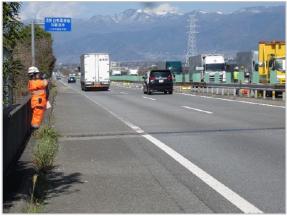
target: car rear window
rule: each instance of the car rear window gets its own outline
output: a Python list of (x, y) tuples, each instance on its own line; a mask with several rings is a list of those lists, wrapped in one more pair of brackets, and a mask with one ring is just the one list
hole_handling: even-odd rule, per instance
[(169, 74), (170, 76), (171, 72), (169, 71), (151, 71), (151, 76), (160, 77), (165, 78), (163, 77), (168, 77)]

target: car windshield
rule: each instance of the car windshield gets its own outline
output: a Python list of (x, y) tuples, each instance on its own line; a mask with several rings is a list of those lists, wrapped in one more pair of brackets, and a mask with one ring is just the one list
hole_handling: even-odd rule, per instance
[(285, 71), (285, 59), (276, 59), (275, 62), (275, 68), (280, 71)]
[(206, 71), (223, 71), (225, 67), (225, 65), (223, 64), (206, 64)]
[(164, 78), (169, 77), (167, 76), (171, 74), (170, 71), (152, 71), (151, 74), (151, 76), (160, 77)]

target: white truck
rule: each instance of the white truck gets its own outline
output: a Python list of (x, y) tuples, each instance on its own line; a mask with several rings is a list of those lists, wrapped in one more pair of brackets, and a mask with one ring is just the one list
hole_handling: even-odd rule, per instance
[(129, 75), (137, 76), (138, 74), (138, 69), (129, 69)]
[(225, 64), (224, 56), (219, 54), (201, 54), (203, 55), (199, 55), (190, 57), (189, 61), (192, 78), (193, 83), (194, 82), (203, 82), (207, 83), (212, 82), (224, 82), (226, 81), (226, 77)]
[(81, 71), (81, 89), (85, 91), (88, 89), (99, 89), (108, 90), (110, 85), (110, 63), (109, 54), (105, 53), (88, 53), (82, 55), (81, 58), (80, 73)]

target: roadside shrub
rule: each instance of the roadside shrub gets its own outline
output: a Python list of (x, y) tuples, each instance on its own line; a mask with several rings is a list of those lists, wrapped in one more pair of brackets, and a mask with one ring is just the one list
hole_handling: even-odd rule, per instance
[(57, 142), (58, 137), (59, 135), (55, 129), (55, 128), (52, 127), (48, 125), (44, 125), (38, 129), (35, 133), (36, 138), (38, 139), (42, 139), (44, 137), (49, 137)]
[(41, 138), (37, 141), (33, 154), (34, 156), (34, 163), (38, 172), (44, 171), (44, 172), (52, 168), (53, 167), (53, 163), (55, 159), (56, 155), (58, 151), (58, 146), (57, 139), (58, 135), (54, 128), (53, 128), (46, 126), (39, 132), (38, 136)]

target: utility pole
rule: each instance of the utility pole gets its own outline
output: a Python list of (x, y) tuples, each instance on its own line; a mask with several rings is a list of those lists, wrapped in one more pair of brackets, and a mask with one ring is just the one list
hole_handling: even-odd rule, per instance
[(31, 45), (32, 61), (32, 66), (35, 66), (35, 25), (44, 25), (44, 23), (42, 22), (35, 22), (34, 18), (31, 23)]
[(32, 58), (32, 66), (35, 66), (35, 38), (34, 34), (35, 36), (34, 27), (34, 20), (33, 18), (31, 25), (31, 42)]

